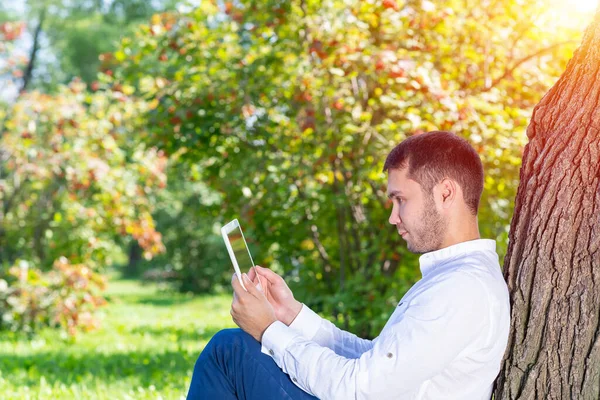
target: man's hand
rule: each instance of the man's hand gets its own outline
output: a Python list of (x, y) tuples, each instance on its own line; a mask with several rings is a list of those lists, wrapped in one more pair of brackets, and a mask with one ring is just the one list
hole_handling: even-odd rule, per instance
[[(289, 326), (296, 317), (302, 308), (302, 304), (295, 299), (292, 292), (281, 277), (269, 269), (258, 266), (249, 270), (248, 276), (256, 285), (259, 278), (265, 296), (273, 308), (277, 319)], [(258, 278), (254, 271), (256, 268)]]
[(234, 290), (233, 300), (230, 312), (235, 323), (243, 330), (252, 336), (261, 343), (263, 333), (273, 322), (277, 321), (274, 310), (263, 293), (258, 290), (246, 274), (243, 274), (243, 281), (247, 291), (242, 287), (235, 273), (232, 277), (232, 286)]

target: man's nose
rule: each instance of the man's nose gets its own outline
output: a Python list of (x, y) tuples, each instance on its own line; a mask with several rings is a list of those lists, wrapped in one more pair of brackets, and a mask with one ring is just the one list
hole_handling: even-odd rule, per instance
[(401, 221), (400, 220), (399, 216), (395, 209), (393, 209), (388, 220), (390, 224), (395, 225), (399, 225), (397, 224)]

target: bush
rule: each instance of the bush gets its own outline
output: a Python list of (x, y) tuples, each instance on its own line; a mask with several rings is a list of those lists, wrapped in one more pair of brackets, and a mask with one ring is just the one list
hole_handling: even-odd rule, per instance
[[(43, 325), (60, 325), (73, 334), (78, 328), (89, 329), (97, 323), (91, 312), (100, 300), (90, 292), (93, 286), (103, 286), (98, 274), (119, 255), (121, 243), (134, 239), (143, 251), (143, 256), (148, 259), (164, 250), (159, 233), (155, 230), (152, 218), (152, 195), (166, 185), (166, 157), (162, 152), (137, 144), (126, 132), (141, 132), (139, 117), (146, 107), (146, 102), (125, 95), (122, 91), (98, 90), (92, 93), (80, 81), (74, 81), (68, 86), (61, 86), (53, 96), (34, 92), (22, 94), (13, 105), (0, 105), (0, 118), (3, 122), (2, 143), (0, 150), (0, 277), (3, 278), (1, 299), (2, 327), (30, 332)], [(18, 265), (7, 272), (4, 267)]]
[(44, 326), (62, 327), (71, 335), (75, 335), (78, 330), (88, 331), (98, 326), (98, 321), (94, 315), (94, 311), (100, 306), (105, 305), (105, 299), (98, 294), (105, 286), (104, 278), (83, 264), (70, 264), (66, 258), (62, 257), (54, 262), (52, 271), (44, 272), (31, 266), (29, 262), (22, 260), (8, 270), (7, 276), (0, 280), (0, 329), (32, 333)]

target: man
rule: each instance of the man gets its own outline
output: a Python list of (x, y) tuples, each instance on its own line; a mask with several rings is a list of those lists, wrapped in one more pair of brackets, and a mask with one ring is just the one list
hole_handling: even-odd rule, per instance
[(231, 314), (239, 329), (224, 330), (216, 334), (203, 351), (196, 364), (188, 399), (315, 399), (417, 399), (489, 399), (507, 343), (509, 328), (509, 299), (507, 287), (502, 276), (494, 240), (480, 239), (477, 212), (483, 187), (483, 171), (480, 159), (468, 142), (451, 133), (436, 131), (410, 137), (393, 149), (385, 161), (384, 170), (388, 172), (387, 194), (394, 204), (388, 221), (396, 227), (410, 251), (421, 254), (419, 260), (422, 277), (403, 297), (377, 338), (366, 340), (339, 329), (297, 301), (281, 277), (266, 268), (257, 267), (264, 293), (255, 288), (256, 276), (243, 277), (249, 292), (244, 291), (236, 278), (232, 280), (234, 292)]

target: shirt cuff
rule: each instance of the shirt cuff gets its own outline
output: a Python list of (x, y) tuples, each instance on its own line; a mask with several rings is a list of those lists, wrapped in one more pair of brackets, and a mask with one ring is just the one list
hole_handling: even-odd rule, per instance
[(272, 357), (278, 366), (287, 373), (283, 366), (283, 357), (288, 346), (294, 339), (298, 337), (298, 333), (294, 331), (280, 321), (275, 321), (267, 328), (263, 334), (261, 344), (261, 352)]
[(301, 335), (308, 340), (312, 340), (315, 336), (321, 325), (322, 319), (321, 317), (304, 304), (302, 304), (302, 307), (299, 313), (293, 321), (288, 327)]

